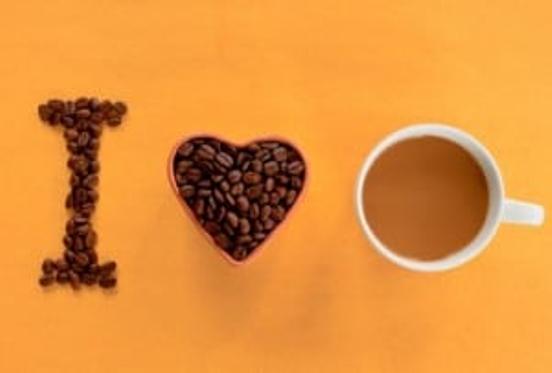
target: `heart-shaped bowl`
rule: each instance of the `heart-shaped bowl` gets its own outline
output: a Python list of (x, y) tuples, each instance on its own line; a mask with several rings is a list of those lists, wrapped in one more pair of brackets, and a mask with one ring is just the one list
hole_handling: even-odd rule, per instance
[[(197, 134), (184, 137), (174, 145), (170, 153), (168, 161), (168, 177), (170, 185), (177, 199), (196, 226), (199, 230), (223, 257), (231, 264), (235, 266), (241, 266), (252, 261), (261, 251), (273, 236), (276, 231), (280, 231), (283, 227), (290, 219), (292, 214), (303, 199), (308, 184), (309, 176), (309, 170), (308, 161), (298, 147), (286, 139), (276, 136), (270, 136), (257, 138), (242, 144), (237, 144), (223, 139), (223, 137), (211, 134)], [(287, 212), (283, 221), (276, 227), (268, 233), (265, 239), (244, 259), (240, 261), (235, 259), (215, 242), (214, 237), (207, 232), (197, 219), (194, 213), (190, 207), (184, 200), (180, 194), (178, 186), (175, 178), (174, 163), (178, 150), (183, 144), (192, 139), (201, 137), (208, 137), (218, 141), (223, 142), (238, 148), (242, 148), (255, 143), (266, 141), (276, 141), (284, 144), (291, 148), (299, 154), (305, 167), (302, 187), (298, 194), (294, 203)]]

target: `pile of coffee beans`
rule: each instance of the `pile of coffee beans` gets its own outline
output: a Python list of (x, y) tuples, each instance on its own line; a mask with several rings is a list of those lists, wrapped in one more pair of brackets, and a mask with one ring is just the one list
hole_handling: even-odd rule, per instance
[(213, 237), (215, 243), (237, 261), (245, 260), (286, 217), (302, 190), (306, 175), (305, 163), (298, 151), (292, 145), (279, 141), (259, 141), (244, 147), (237, 147), (210, 137), (196, 137), (182, 144), (175, 155), (173, 167), (174, 175), (181, 196), (205, 230)]
[(63, 239), (64, 251), (63, 256), (57, 260), (45, 259), (42, 265), (42, 275), (39, 280), (40, 285), (48, 286), (56, 282), (60, 284), (69, 284), (75, 289), (80, 288), (81, 284), (90, 285), (98, 284), (104, 288), (113, 288), (117, 282), (115, 275), (116, 263), (112, 261), (99, 264), (96, 249), (97, 233), (93, 228), (91, 219), (99, 197), (97, 189), (99, 178), (100, 165), (98, 155), (104, 123), (112, 127), (120, 125), (128, 107), (122, 102), (101, 101), (96, 98), (81, 97), (74, 101), (64, 101), (55, 98), (38, 106), (38, 113), (41, 120), (52, 126), (59, 126), (63, 128), (67, 149), (70, 155), (67, 165), (71, 172), (69, 183), (71, 189), (66, 199), (65, 205), (71, 212), (71, 216), (67, 222), (65, 235)]

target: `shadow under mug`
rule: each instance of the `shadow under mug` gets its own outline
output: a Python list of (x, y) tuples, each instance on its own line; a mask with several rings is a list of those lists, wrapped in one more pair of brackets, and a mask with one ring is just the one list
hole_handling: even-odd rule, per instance
[[(481, 253), (495, 234), (500, 223), (504, 222), (531, 225), (542, 225), (544, 218), (544, 208), (538, 205), (506, 198), (501, 173), (494, 159), (488, 150), (472, 136), (465, 132), (447, 125), (439, 124), (419, 124), (406, 127), (391, 134), (381, 141), (366, 158), (358, 176), (355, 195), (356, 211), (361, 226), (365, 234), (379, 253), (392, 262), (406, 269), (422, 272), (432, 272), (448, 270), (459, 266), (473, 259)], [(457, 144), (469, 153), (479, 164), (488, 184), (489, 203), (485, 220), (477, 235), (464, 247), (452, 254), (441, 259), (425, 261), (399, 255), (381, 241), (371, 228), (364, 211), (364, 200), (363, 191), (366, 178), (371, 168), (382, 153), (395, 144), (407, 140), (427, 136), (445, 139)]]

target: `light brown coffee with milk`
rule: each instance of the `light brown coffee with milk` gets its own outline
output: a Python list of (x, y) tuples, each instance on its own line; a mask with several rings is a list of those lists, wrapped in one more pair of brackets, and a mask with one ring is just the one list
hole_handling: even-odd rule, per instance
[(402, 256), (424, 260), (433, 260), (443, 258), (460, 250), (476, 236), (485, 221), (489, 200), (487, 183), (481, 168), (468, 152), (454, 143), (434, 136), (427, 136), (397, 143), (382, 153), (373, 165), (367, 176), (364, 186), (364, 209), (367, 220), (371, 228), (380, 240), (390, 249)]

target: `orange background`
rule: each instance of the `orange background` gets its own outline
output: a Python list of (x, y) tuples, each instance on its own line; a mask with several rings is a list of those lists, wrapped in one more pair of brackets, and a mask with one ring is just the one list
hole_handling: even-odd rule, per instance
[[(366, 371), (383, 372), (550, 372), (552, 368), (552, 238), (549, 224), (540, 229), (503, 226), (485, 254), (467, 266), (445, 274), (423, 275), (403, 271), (376, 255), (356, 223), (352, 200), (353, 183), (364, 156), (386, 133), (413, 122), (436, 121), (457, 124), (486, 143), (502, 166), (509, 195), (538, 201), (549, 207), (552, 202), (552, 130), (550, 109), (552, 96), (552, 7), (548, 1), (364, 1), (206, 1), (100, 0), (66, 1), (3, 1), (0, 19), (0, 60), (2, 132), (0, 147), (1, 183), (0, 372)], [(229, 266), (210, 246), (178, 204), (166, 180), (166, 161), (171, 147), (180, 137), (198, 132), (219, 133), (234, 141), (245, 141), (261, 135), (277, 134), (296, 142), (310, 162), (311, 182), (291, 221), (250, 265), (239, 269)], [(42, 258), (59, 254), (66, 213), (62, 205), (67, 189), (66, 154), (61, 133), (38, 122), (36, 104), (56, 95), (68, 99), (83, 94), (127, 100), (131, 113), (121, 128), (106, 131), (102, 141), (101, 195), (96, 225), (100, 233), (100, 256), (118, 259), (120, 282), (115, 295), (95, 289), (75, 293), (62, 287), (45, 292), (36, 285)]]

